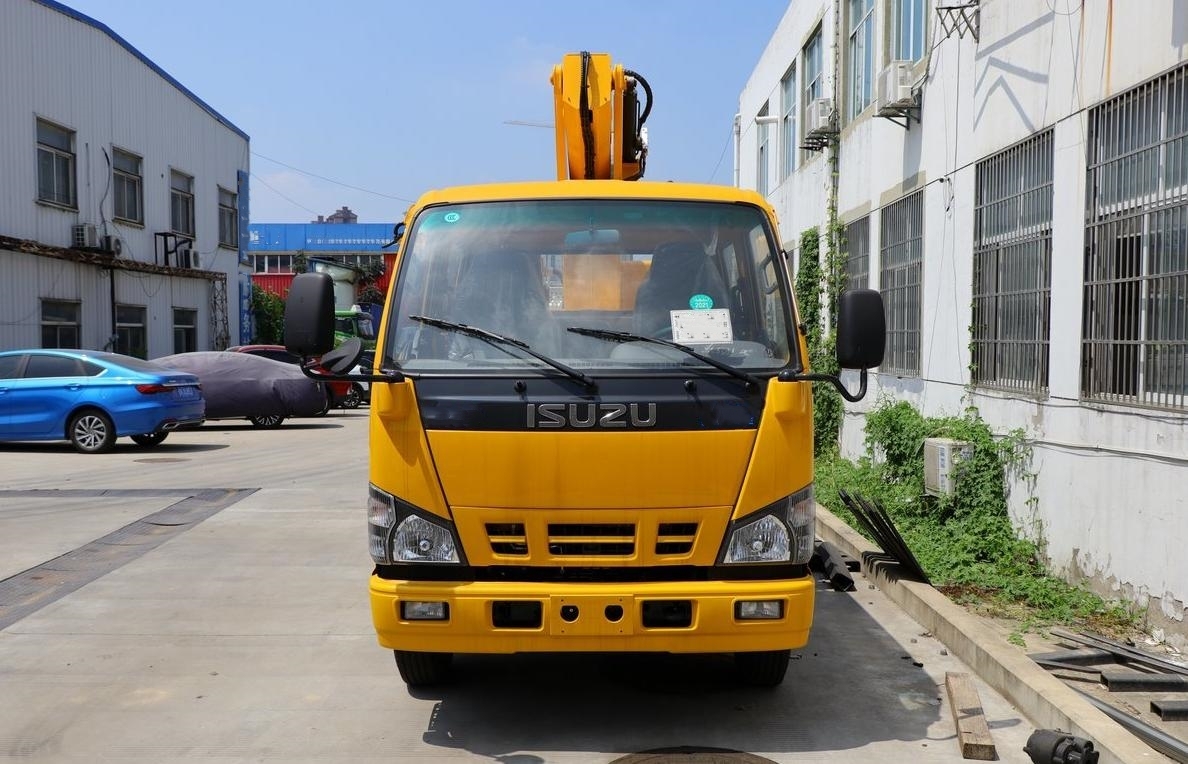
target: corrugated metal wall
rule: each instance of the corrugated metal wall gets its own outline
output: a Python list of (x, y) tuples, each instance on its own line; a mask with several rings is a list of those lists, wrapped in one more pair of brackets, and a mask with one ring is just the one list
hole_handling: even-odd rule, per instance
[[(194, 176), (196, 245), (202, 268), (223, 272), (234, 291), (240, 272), (238, 249), (218, 245), (218, 187), (236, 192), (238, 171), (249, 171), (249, 139), (104, 30), (33, 0), (6, 0), (0, 4), (0, 194), (0, 234), (56, 246), (70, 246), (72, 225), (93, 224), (122, 242), (122, 257), (154, 263), (156, 244), (154, 233), (171, 229), (169, 175), (172, 168)], [(78, 210), (67, 210), (37, 202), (36, 124), (39, 117), (73, 131)], [(142, 156), (143, 226), (114, 223), (109, 158), (114, 147)], [(58, 288), (51, 274), (87, 268), (56, 260), (31, 272), (0, 254), (0, 283), (21, 294), (20, 300)], [(200, 347), (206, 347), (211, 302), (205, 293), (201, 300), (182, 295), (200, 308)], [(9, 346), (32, 328), (0, 326), (0, 347)], [(239, 337), (240, 315), (232, 298), (228, 313), (228, 329), (232, 341)], [(78, 276), (81, 289), (94, 279), (108, 302), (106, 275)], [(149, 292), (166, 288), (146, 286), (163, 278), (138, 275)], [(51, 281), (27, 281), (35, 272), (40, 280), (49, 272)], [(155, 333), (172, 333), (170, 326)], [(206, 290), (208, 281), (196, 280)]]
[(210, 325), (201, 318), (209, 315), (211, 283), (208, 279), (104, 269), (60, 259), (0, 250), (0, 272), (14, 279), (10, 284), (37, 284), (36, 288), (13, 288), (6, 291), (6, 299), (0, 301), (0, 350), (39, 347), (41, 342), (41, 300), (49, 299), (79, 302), (81, 310), (80, 345), (88, 349), (105, 349), (112, 334), (111, 279), (114, 272), (116, 304), (146, 308), (148, 355), (152, 358), (174, 353), (173, 308), (184, 308), (198, 311), (197, 342), (199, 348), (210, 347)]

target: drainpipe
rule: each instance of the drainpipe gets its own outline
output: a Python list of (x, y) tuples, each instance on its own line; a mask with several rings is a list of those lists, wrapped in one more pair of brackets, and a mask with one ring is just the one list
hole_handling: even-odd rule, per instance
[(733, 184), (735, 188), (739, 187), (740, 183), (741, 133), (741, 113), (735, 113), (733, 120), (734, 166), (734, 177)]

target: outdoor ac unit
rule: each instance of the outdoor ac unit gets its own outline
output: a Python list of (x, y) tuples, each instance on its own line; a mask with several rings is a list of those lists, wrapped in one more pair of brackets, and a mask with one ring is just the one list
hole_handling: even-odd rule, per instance
[(118, 237), (110, 235), (104, 235), (100, 240), (100, 247), (103, 251), (118, 257), (122, 254), (122, 242)]
[(72, 226), (72, 248), (79, 249), (94, 249), (99, 247), (99, 238), (97, 226), (93, 224), (76, 224)]
[(912, 81), (911, 71), (912, 61), (895, 60), (880, 73), (877, 83), (876, 103), (879, 109), (896, 109), (912, 107), (917, 105)]
[(974, 455), (972, 443), (946, 438), (929, 438), (924, 441), (924, 461), (925, 493), (935, 496), (950, 496), (954, 492), (960, 464)]
[(809, 103), (806, 115), (806, 136), (816, 136), (835, 133), (833, 123), (833, 108), (831, 99), (821, 98)]
[(191, 248), (185, 248), (177, 250), (177, 267), (196, 269), (200, 268), (199, 261), (199, 253), (195, 250)]

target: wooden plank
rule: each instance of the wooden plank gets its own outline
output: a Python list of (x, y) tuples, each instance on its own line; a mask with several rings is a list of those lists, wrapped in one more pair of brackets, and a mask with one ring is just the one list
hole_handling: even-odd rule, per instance
[(991, 737), (977, 691), (967, 673), (946, 672), (946, 683), (962, 756), (965, 759), (992, 761), (998, 758), (995, 746)]

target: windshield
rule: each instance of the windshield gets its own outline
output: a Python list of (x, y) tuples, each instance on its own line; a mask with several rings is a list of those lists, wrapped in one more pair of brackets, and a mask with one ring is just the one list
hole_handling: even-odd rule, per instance
[(372, 321), (370, 316), (359, 315), (359, 316), (336, 317), (335, 322), (335, 331), (349, 336), (356, 336), (362, 339), (376, 339)]
[(412, 225), (399, 271), (394, 320), (389, 322), (385, 354), (407, 371), (548, 369), (547, 364), (511, 346), (499, 347), (472, 336), (411, 318), (415, 316), (469, 325), (524, 342), (534, 350), (578, 369), (666, 370), (708, 365), (678, 350), (655, 343), (610, 340), (593, 332), (580, 334), (567, 329), (610, 330), (677, 342), (733, 367), (750, 370), (779, 369), (794, 361), (795, 345), (790, 336), (790, 304), (781, 256), (773, 250), (767, 219), (758, 208), (724, 203), (629, 200), (541, 200), (440, 206), (426, 209)]

